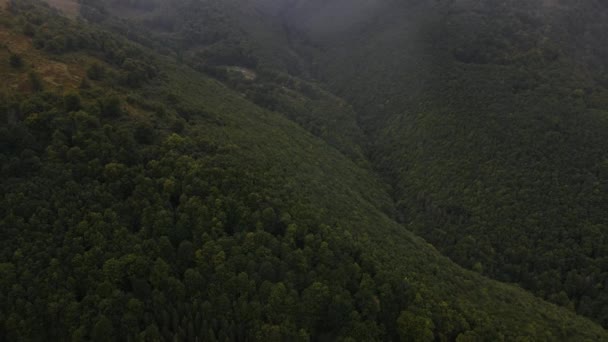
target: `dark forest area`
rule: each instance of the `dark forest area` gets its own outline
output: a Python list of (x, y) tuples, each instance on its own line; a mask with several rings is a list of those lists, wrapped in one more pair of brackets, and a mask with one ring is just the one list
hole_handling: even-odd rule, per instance
[(457, 0), (453, 1), (273, 0), (15, 0), (0, 2), (0, 260), (0, 341), (608, 341), (608, 114), (608, 8), (602, 1)]

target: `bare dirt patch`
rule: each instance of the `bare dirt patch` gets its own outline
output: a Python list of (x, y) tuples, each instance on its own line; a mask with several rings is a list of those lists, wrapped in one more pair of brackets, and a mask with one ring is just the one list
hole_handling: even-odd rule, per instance
[[(39, 75), (47, 89), (55, 89), (61, 91), (78, 88), (84, 77), (86, 72), (84, 68), (85, 63), (80, 56), (65, 56), (60, 60), (51, 59), (45, 53), (34, 48), (29, 37), (11, 31), (5, 28), (0, 27), (0, 42), (3, 42), (5, 49), (0, 49), (0, 73), (3, 77), (3, 83), (0, 89), (4, 87), (21, 91), (29, 91), (29, 73), (32, 71)], [(18, 54), (22, 58), (24, 65), (20, 68), (14, 68), (9, 66), (8, 59), (11, 53)]]
[(82, 78), (75, 74), (67, 64), (54, 61), (47, 61), (47, 62), (36, 67), (36, 71), (40, 74), (44, 82), (56, 88), (74, 88), (79, 85), (82, 80)]
[(21, 54), (30, 49), (31, 47), (31, 43), (29, 38), (20, 37), (6, 30), (0, 28), (0, 41), (4, 43), (5, 46), (12, 52)]
[(257, 78), (257, 74), (253, 70), (242, 67), (234, 66), (232, 66), (227, 68), (228, 72), (229, 71), (235, 72), (241, 75), (244, 79), (249, 80), (254, 80)]

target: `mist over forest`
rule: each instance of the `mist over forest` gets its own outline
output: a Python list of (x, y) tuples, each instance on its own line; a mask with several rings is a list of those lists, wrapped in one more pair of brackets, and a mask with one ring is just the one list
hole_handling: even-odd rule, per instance
[(608, 4), (598, 0), (145, 0), (0, 0), (0, 337), (0, 341), (608, 341)]

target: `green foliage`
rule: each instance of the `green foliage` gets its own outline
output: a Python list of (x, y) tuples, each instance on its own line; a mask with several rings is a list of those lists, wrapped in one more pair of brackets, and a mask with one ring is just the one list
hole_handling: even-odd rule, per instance
[(23, 28), (23, 34), (30, 37), (34, 37), (35, 35), (36, 29), (35, 31), (35, 26), (30, 23), (27, 23)]
[(153, 126), (148, 122), (139, 122), (136, 126), (134, 132), (134, 137), (136, 141), (142, 144), (149, 144), (153, 143), (156, 133)]
[(81, 98), (78, 93), (69, 93), (64, 96), (64, 106), (65, 110), (69, 112), (76, 111), (80, 110), (82, 106), (81, 99)]
[(99, 81), (103, 79), (106, 71), (105, 68), (97, 63), (96, 63), (92, 65), (87, 69), (87, 77), (92, 80)]
[[(0, 120), (0, 315), (0, 340), (225, 340), (296, 341), (323, 340), (363, 341), (404, 340), (606, 340), (605, 330), (565, 309), (548, 304), (518, 288), (492, 281), (460, 268), (390, 218), (395, 211), (388, 190), (366, 166), (353, 162), (364, 157), (358, 140), (361, 135), (353, 108), (317, 85), (278, 73), (262, 77), (261, 83), (237, 81), (226, 87), (185, 65), (180, 65), (100, 28), (55, 17), (35, 1), (23, 0), (15, 4), (15, 12), (33, 25), (43, 25), (48, 35), (66, 38), (83, 33), (86, 39), (68, 49), (39, 50), (37, 58), (58, 58), (68, 51), (76, 56), (103, 61), (107, 74), (73, 94), (11, 92), (1, 98), (2, 113), (11, 113), (11, 120)], [(187, 2), (185, 8), (196, 9), (188, 22), (215, 16), (215, 2)], [(83, 11), (103, 23), (109, 14), (100, 3), (84, 1)], [(276, 99), (274, 112), (252, 102), (254, 92), (269, 93)], [(124, 5), (138, 12), (157, 9), (135, 0)], [(208, 33), (194, 25), (194, 38)], [(128, 80), (131, 66), (137, 69), (133, 83)], [(179, 46), (181, 40), (171, 36), (168, 41)]]
[(97, 321), (94, 326), (91, 335), (92, 340), (96, 342), (104, 342), (113, 340), (113, 330), (112, 323), (106, 316), (102, 315)]
[(24, 63), (22, 58), (20, 55), (13, 53), (11, 53), (9, 57), (9, 62), (10, 66), (16, 69), (23, 67)]
[[(153, 146), (145, 134), (162, 134), (148, 124), (135, 123), (134, 129), (111, 120), (115, 117), (103, 115), (103, 125), (85, 112), (57, 112), (54, 106), (62, 106), (65, 99), (59, 97), (43, 103), (54, 116), (40, 123), (27, 120), (27, 128), (39, 142), (38, 151), (22, 151), (19, 158), (24, 162), (37, 155), (45, 158), (39, 167), (24, 165), (31, 177), (20, 171), (2, 188), (8, 190), (4, 208), (14, 208), (0, 224), (13, 243), (2, 245), (3, 255), (25, 268), (38, 272), (36, 297), (30, 305), (68, 307), (74, 311), (49, 313), (21, 306), (19, 290), (9, 285), (26, 281), (27, 277), (16, 279), (13, 263), (4, 263), (0, 268), (10, 299), (5, 298), (2, 306), (11, 312), (30, 313), (25, 328), (41, 321), (45, 329), (26, 329), (7, 334), (11, 339), (44, 336), (57, 340), (75, 334), (101, 341), (135, 337), (141, 333), (192, 338), (211, 331), (215, 336), (261, 336), (282, 340), (311, 335), (352, 336), (355, 325), (382, 319), (380, 315), (396, 318), (398, 307), (386, 306), (385, 310), (366, 317), (365, 305), (356, 303), (355, 299), (376, 295), (377, 282), (401, 299), (401, 306), (408, 305), (410, 286), (397, 277), (379, 272), (364, 254), (360, 246), (341, 228), (324, 225), (313, 209), (289, 199), (292, 204), (279, 206), (280, 199), (255, 200), (256, 192), (280, 197), (279, 188), (268, 179), (237, 168), (219, 152), (205, 153), (195, 147), (202, 143), (194, 132), (187, 136), (169, 135)], [(39, 259), (31, 254), (38, 244), (14, 244), (32, 234), (56, 241), (47, 249), (62, 254), (45, 266), (35, 266)], [(53, 195), (37, 203), (37, 195), (20, 204), (14, 201), (24, 196), (23, 190), (37, 183)], [(345, 302), (349, 311), (328, 325), (328, 307)], [(295, 219), (284, 209), (288, 207), (301, 225), (285, 226)], [(91, 323), (87, 317), (98, 309), (102, 314)], [(61, 208), (63, 218), (44, 207)], [(55, 172), (65, 173), (64, 179), (50, 177)], [(215, 324), (211, 317), (221, 317), (223, 323)], [(83, 203), (78, 199), (79, 193), (87, 196)], [(67, 219), (62, 229), (58, 230), (63, 219)], [(20, 147), (6, 153), (18, 153)], [(21, 260), (23, 253), (32, 256)], [(26, 215), (34, 218), (22, 222)]]
[(98, 100), (98, 103), (100, 114), (105, 117), (109, 117), (113, 118), (121, 116), (123, 113), (122, 105), (121, 101), (119, 97), (115, 95), (111, 96), (108, 96), (104, 98)]
[(29, 81), (31, 89), (34, 92), (41, 92), (44, 90), (44, 86), (42, 80), (39, 75), (39, 74), (34, 71), (32, 71), (28, 74), (29, 78)]
[(606, 85), (601, 82), (608, 54), (606, 35), (607, 12), (596, 7), (591, 0), (561, 6), (541, 1), (482, 1), (478, 2), (411, 2), (400, 5), (378, 5), (376, 15), (385, 19), (362, 29), (358, 24), (341, 32), (321, 17), (299, 18), (304, 22), (316, 22), (315, 28), (307, 28), (313, 42), (322, 46), (314, 60), (333, 91), (345, 97), (360, 114), (359, 122), (371, 141), (372, 164), (393, 186), (398, 219), (459, 264), (501, 281), (518, 283), (539, 296), (565, 306), (608, 326), (605, 259), (608, 255), (605, 206), (608, 202), (604, 169), (608, 126), (606, 108), (597, 101), (606, 95)]
[(418, 315), (408, 311), (403, 311), (399, 316), (397, 322), (399, 334), (401, 341), (408, 341), (417, 342), (432, 341), (434, 340), (433, 331), (433, 322), (423, 316)]

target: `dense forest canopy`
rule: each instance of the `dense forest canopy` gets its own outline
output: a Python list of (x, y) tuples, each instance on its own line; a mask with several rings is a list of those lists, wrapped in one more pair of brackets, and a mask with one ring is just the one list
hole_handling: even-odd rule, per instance
[(608, 202), (608, 8), (602, 2), (457, 0), (420, 1), (306, 0), (13, 0), (0, 3), (0, 245), (0, 341), (86, 340), (289, 341), (608, 341), (608, 214), (604, 211)]
[[(394, 196), (400, 220), (459, 264), (499, 280), (518, 283), (544, 298), (577, 311), (605, 325), (608, 321), (606, 223), (607, 184), (604, 171), (608, 154), (606, 134), (608, 121), (606, 70), (608, 13), (602, 2), (586, 1), (575, 4), (540, 1), (462, 2), (430, 4), (413, 3), (402, 12), (382, 12), (382, 30), (374, 30), (379, 24), (372, 21), (353, 26), (352, 31), (364, 33), (363, 38), (341, 33), (325, 41), (326, 52), (318, 55), (322, 72), (334, 91), (352, 103), (373, 146), (371, 162), (394, 187)], [(333, 44), (337, 37), (351, 41)]]

